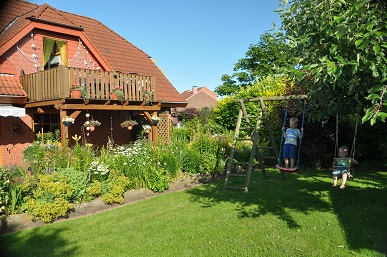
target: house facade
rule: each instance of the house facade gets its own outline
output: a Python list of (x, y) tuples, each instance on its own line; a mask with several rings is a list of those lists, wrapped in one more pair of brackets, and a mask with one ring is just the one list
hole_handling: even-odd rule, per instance
[[(126, 144), (135, 141), (143, 123), (153, 126), (148, 138), (156, 143), (158, 136), (158, 126), (168, 126), (168, 119), (156, 125), (152, 120), (152, 116), (162, 116), (172, 108), (186, 107), (187, 103), (147, 54), (95, 19), (60, 11), (47, 4), (39, 5), (19, 0), (11, 0), (1, 4), (0, 11), (0, 166), (17, 164), (22, 165), (22, 152), (37, 136), (42, 137), (49, 132), (53, 133), (58, 130), (62, 141), (68, 140), (70, 144), (74, 143), (73, 135), (82, 136), (82, 141), (102, 146), (110, 142), (116, 144)], [(134, 119), (140, 124), (131, 131), (121, 128), (120, 123), (128, 119)], [(89, 120), (97, 120), (102, 124), (92, 132), (86, 125)], [(74, 123), (67, 127), (62, 121), (67, 117), (74, 118)], [(81, 90), (81, 96), (75, 96), (74, 88)]]

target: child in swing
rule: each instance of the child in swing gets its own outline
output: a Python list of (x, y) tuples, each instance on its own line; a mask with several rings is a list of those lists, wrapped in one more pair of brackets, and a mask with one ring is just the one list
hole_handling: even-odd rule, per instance
[(339, 158), (336, 158), (332, 164), (334, 167), (334, 169), (332, 173), (333, 179), (333, 184), (332, 188), (337, 186), (338, 177), (341, 176), (342, 178), (342, 182), (340, 188), (340, 189), (344, 189), (346, 184), (347, 178), (352, 175), (350, 175), (349, 170), (351, 164), (358, 165), (358, 161), (354, 159), (346, 157), (348, 156), (348, 147), (344, 146), (343, 146), (339, 148)]
[(295, 117), (291, 117), (289, 123), (289, 127), (285, 132), (285, 127), (282, 128), (283, 132), (284, 132), (283, 135), (285, 139), (284, 146), (283, 156), (285, 164), (285, 168), (289, 168), (289, 163), (291, 169), (295, 169), (295, 158), (297, 147), (297, 138), (301, 139), (303, 135), (303, 128), (301, 128), (301, 132), (297, 127), (298, 123), (298, 119)]

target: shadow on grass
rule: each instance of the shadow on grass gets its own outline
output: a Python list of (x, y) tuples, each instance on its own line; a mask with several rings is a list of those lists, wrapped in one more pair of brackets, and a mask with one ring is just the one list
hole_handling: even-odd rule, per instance
[(195, 188), (186, 191), (193, 196), (190, 200), (201, 203), (203, 207), (207, 208), (223, 202), (233, 202), (237, 207), (237, 214), (239, 218), (256, 217), (267, 214), (271, 214), (286, 222), (290, 229), (296, 229), (301, 226), (290, 214), (290, 210), (308, 215), (315, 211), (322, 212), (330, 212), (336, 215), (346, 235), (348, 243), (352, 249), (368, 249), (378, 251), (382, 253), (387, 253), (387, 187), (387, 173), (365, 173), (357, 172), (358, 178), (350, 182), (345, 190), (337, 188), (331, 188), (331, 182), (330, 171), (302, 170), (297, 174), (286, 174), (286, 179), (282, 180), (279, 173), (273, 170), (268, 172), (268, 179), (263, 179), (260, 172), (253, 172), (248, 192), (238, 191), (223, 191), (224, 180), (220, 180), (214, 183), (208, 184), (203, 187)]
[(69, 242), (63, 239), (61, 235), (65, 234), (67, 232), (60, 229), (41, 229), (37, 228), (31, 230), (31, 229), (20, 231), (15, 233), (11, 236), (4, 235), (0, 237), (0, 256), (14, 257), (31, 256), (49, 256), (53, 257), (60, 256), (76, 256), (76, 246), (69, 246)]

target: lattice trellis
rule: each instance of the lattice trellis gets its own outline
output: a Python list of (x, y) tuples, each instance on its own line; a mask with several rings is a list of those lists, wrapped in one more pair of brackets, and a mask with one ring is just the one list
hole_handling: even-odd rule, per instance
[(171, 116), (168, 114), (161, 114), (159, 115), (160, 119), (157, 126), (158, 138), (158, 143), (169, 143), (170, 141), (170, 135), (172, 131), (173, 126), (172, 121), (169, 116)]

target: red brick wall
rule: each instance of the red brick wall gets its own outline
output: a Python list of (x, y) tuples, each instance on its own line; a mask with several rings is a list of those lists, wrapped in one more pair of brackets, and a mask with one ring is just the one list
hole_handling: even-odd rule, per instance
[(0, 146), (1, 150), (0, 155), (0, 166), (23, 165), (22, 159), (24, 150), (28, 145), (32, 143), (33, 136), (34, 136), (31, 128), (32, 126), (32, 121), (31, 117), (27, 115), (28, 116), (17, 118), (19, 117), (0, 117)]
[[(43, 50), (43, 38), (47, 37), (55, 39), (67, 41), (68, 55), (68, 60), (72, 60), (68, 64), (69, 67), (73, 67), (91, 69), (95, 69), (100, 66), (96, 62), (94, 57), (87, 48), (83, 44), (80, 50), (83, 50), (78, 55), (78, 64), (74, 58), (77, 53), (79, 45), (79, 42), (77, 37), (39, 30), (36, 29), (21, 39), (17, 45), (22, 52), (17, 51), (16, 45), (10, 48), (0, 59), (0, 73), (14, 74), (19, 77), (21, 68), (26, 75), (37, 72), (31, 55), (36, 54), (38, 58), (38, 65), (43, 66), (44, 55)], [(32, 44), (36, 44), (36, 49), (32, 49)], [(41, 66), (39, 70), (43, 69)], [(86, 66), (84, 62), (84, 61), (86, 61)]]

